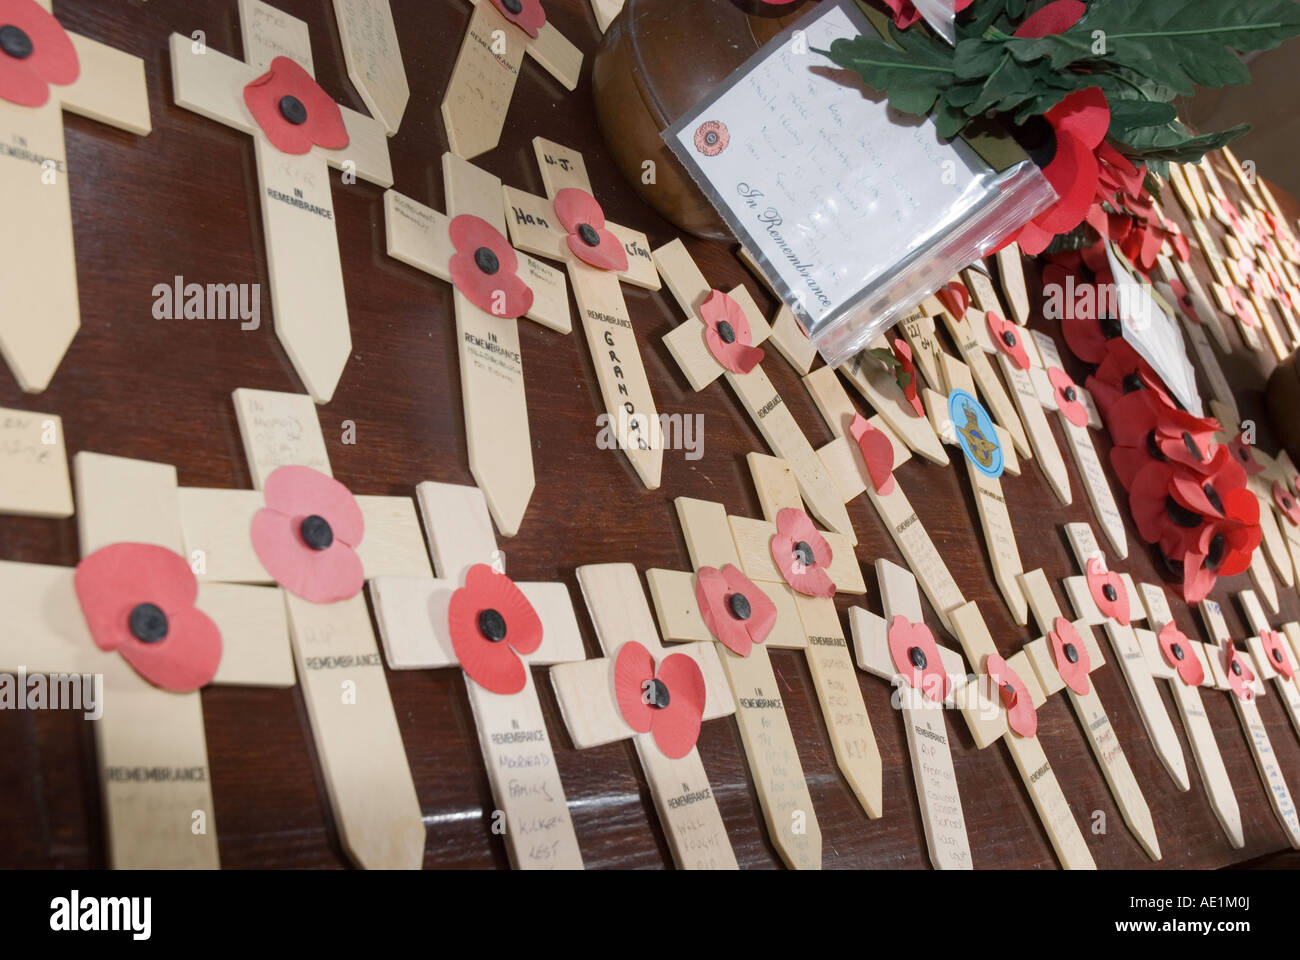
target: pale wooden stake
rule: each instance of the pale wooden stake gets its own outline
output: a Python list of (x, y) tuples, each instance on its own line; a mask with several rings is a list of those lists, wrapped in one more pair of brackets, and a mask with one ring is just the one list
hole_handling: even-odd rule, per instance
[[(944, 466), (948, 465), (949, 460), (941, 442), (927, 418), (917, 415), (891, 374), (884, 365), (864, 350), (838, 368), (848, 381), (889, 426), (892, 432), (914, 452), (925, 459)], [(882, 333), (868, 345), (868, 349), (891, 350), (888, 338)]]
[[(1247, 638), (1247, 645), (1262, 680), (1271, 678), (1295, 730), (1300, 736), (1300, 684), (1296, 675), (1288, 679), (1277, 670), (1262, 642), (1262, 633), (1273, 630), (1254, 591), (1246, 590), (1238, 593), (1238, 599), (1254, 634)], [(1283, 646), (1289, 646), (1289, 641), (1284, 639)], [(1276, 631), (1284, 636), (1283, 631)]]
[(622, 11), (625, 0), (591, 0), (591, 5), (600, 31), (604, 33), (615, 18)]
[(71, 516), (74, 509), (62, 421), (59, 415), (0, 408), (0, 514), (61, 518)]
[(1006, 295), (1012, 319), (1022, 327), (1028, 324), (1030, 316), (1030, 304), (1023, 271), (1022, 253), (1017, 243), (1011, 243), (1000, 249), (994, 256), (1003, 290)]
[(382, 123), (390, 137), (399, 130), (410, 93), (389, 0), (334, 0), (333, 4), (349, 77), (372, 115)]
[[(807, 337), (790, 308), (781, 302), (776, 319), (771, 323), (770, 340), (790, 365), (802, 376), (808, 373), (818, 355), (817, 349)], [(741, 246), (737, 250), (738, 257), (779, 302), (780, 298), (772, 288), (761, 267), (745, 247)]]

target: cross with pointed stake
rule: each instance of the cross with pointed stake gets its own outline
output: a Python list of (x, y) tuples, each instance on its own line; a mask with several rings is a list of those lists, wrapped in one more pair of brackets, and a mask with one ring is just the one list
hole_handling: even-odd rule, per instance
[[(422, 863), (426, 831), (365, 601), (361, 593), (334, 603), (315, 603), (281, 589), (304, 700), (340, 840), (349, 859), (363, 868), (419, 868)], [(316, 408), (306, 395), (239, 389), (232, 395), (254, 490), (180, 488), (179, 499), (186, 555), (201, 559), (201, 583), (267, 583), (272, 579), (254, 550), (250, 531), (254, 518), (267, 503), (262, 488), (276, 468), (302, 465), (332, 475)], [(365, 524), (364, 536), (355, 550), (366, 576), (432, 576), (411, 498), (360, 495), (355, 498)]]
[[(103, 675), (102, 714), (94, 726), (110, 867), (117, 869), (216, 869), (220, 863), (200, 692), (173, 692), (151, 684), (116, 652), (104, 652), (92, 639), (74, 587), (73, 568), (0, 561), (0, 606), (5, 612), (7, 629), (0, 633), (0, 663), (6, 671)], [(78, 536), (83, 557), (113, 543), (152, 544), (185, 556), (175, 467), (84, 452), (73, 460), (78, 504)], [(255, 586), (200, 583), (196, 607), (214, 620), (222, 637), (221, 661), (212, 683), (288, 687), (295, 683), (285, 611), (278, 590)], [(166, 779), (139, 775), (157, 769), (183, 774)]]
[[(6, 227), (0, 234), (0, 284), (5, 292), (5, 307), (0, 313), (0, 352), (23, 391), (42, 392), (48, 385), (81, 324), (69, 189), (69, 167), (63, 131), (63, 110), (143, 136), (152, 131), (143, 61), (74, 32), (65, 34), (75, 52), (76, 71), (70, 83), (48, 85), (48, 98), (40, 106), (24, 106), (0, 98), (0, 127), (7, 132), (5, 147), (0, 150), (0, 202), (5, 212)], [(3, 25), (13, 39), (0, 54), (0, 61), (45, 55), (17, 25)], [(37, 0), (46, 13), (51, 9), (51, 0)]]
[[(660, 289), (660, 282), (645, 235), (609, 222), (604, 226), (622, 244), (627, 256), (627, 269), (619, 271), (592, 267), (574, 254), (554, 208), (557, 193), (572, 188), (591, 194), (591, 186), (581, 154), (540, 137), (533, 142), (548, 200), (506, 186), (505, 191), (511, 240), (518, 249), (566, 264), (609, 419), (609, 429), (647, 489), (656, 489), (660, 482), (663, 452), (656, 409), (621, 288), (621, 281), (650, 290)], [(584, 222), (583, 236), (597, 235), (593, 227)]]
[[(459, 290), (454, 290), (457, 342), (470, 470), (487, 500), (497, 526), (504, 536), (516, 536), (529, 503), (535, 483), (518, 325), (515, 318), (496, 315), (478, 307)], [(449, 152), (443, 156), (443, 170), (448, 212), (446, 216), (391, 189), (384, 197), (388, 255), (446, 281), (451, 281), (450, 263), (456, 252), (449, 232), (452, 219), (467, 215), (483, 219), (505, 237), (505, 213), (502, 185), (497, 178)], [(533, 292), (532, 305), (525, 316), (564, 335), (572, 330), (565, 275), (530, 256), (520, 256), (518, 275)], [(494, 253), (490, 264), (501, 269)]]
[[(799, 492), (814, 516), (853, 543), (857, 542), (843, 500), (800, 427), (759, 364), (746, 373), (729, 370), (711, 353), (704, 337), (706, 326), (699, 309), (715, 294), (679, 238), (653, 251), (655, 264), (666, 285), (689, 318), (662, 339), (696, 392), (705, 388), (722, 374), (754, 423), (775, 454), (787, 462), (798, 484)], [(744, 312), (752, 333), (752, 347), (758, 347), (768, 338), (769, 327), (743, 284), (727, 294)]]
[[(552, 666), (550, 676), (573, 745), (582, 750), (631, 738), (677, 867), (684, 869), (739, 869), (707, 775), (695, 745), (681, 757), (670, 757), (657, 743), (652, 731), (638, 732), (625, 719), (617, 697), (617, 659), (627, 643), (637, 643), (647, 651), (659, 671), (669, 655), (685, 655), (696, 661), (704, 681), (705, 695), (701, 720), (710, 720), (734, 714), (735, 705), (712, 643), (678, 645), (670, 652), (663, 647), (635, 566), (626, 563), (580, 566), (576, 572), (604, 657)], [(671, 699), (675, 690), (666, 685), (665, 694)]]
[(916, 790), (931, 863), (937, 869), (972, 869), (972, 860), (960, 796), (942, 707), (952, 705), (959, 686), (965, 683), (965, 668), (959, 653), (934, 645), (941, 659), (946, 690), (926, 693), (924, 682), (913, 685), (913, 680), (929, 667), (926, 652), (916, 645), (907, 649), (911, 669), (904, 674), (891, 650), (890, 634), (900, 617), (903, 632), (923, 626), (923, 613), (915, 579), (908, 572), (885, 559), (877, 559), (875, 565), (885, 612), (884, 619), (860, 607), (849, 608), (850, 627), (860, 668), (889, 682), (897, 688)]
[[(253, 136), (276, 334), (308, 392), (318, 404), (330, 401), (351, 352), (351, 340), (328, 170), (329, 165), (383, 187), (393, 185), (384, 124), (345, 107), (340, 108), (349, 143), (339, 150), (313, 146), (307, 153), (289, 154), (274, 146), (245, 103), (244, 89), (267, 73), (273, 61), (285, 56), (312, 75), (312, 54), (307, 24), (258, 0), (238, 0), (246, 63), (174, 33), (170, 39), (174, 99), (180, 106)], [(299, 124), (311, 119), (302, 109), (292, 115), (304, 118)]]
[[(1206, 653), (1214, 674), (1217, 688), (1228, 691), (1237, 713), (1265, 790), (1277, 818), (1291, 846), (1300, 850), (1300, 823), (1295, 804), (1273, 750), (1267, 729), (1260, 715), (1256, 700), (1266, 692), (1257, 665), (1249, 653), (1236, 650), (1219, 604), (1207, 598), (1200, 602), (1200, 612), (1210, 641), (1206, 646)], [(1232, 678), (1238, 681), (1241, 692), (1233, 689)]]
[(498, 146), (525, 54), (530, 56), (568, 90), (574, 90), (580, 78), (583, 58), (581, 51), (548, 22), (539, 28), (535, 37), (507, 19), (491, 0), (470, 0), (474, 9), (441, 106), (442, 115), (451, 152), (469, 160)]
[[(1214, 688), (1216, 683), (1210, 655), (1200, 642), (1172, 632), (1177, 629), (1163, 587), (1143, 582), (1138, 588), (1151, 630), (1136, 629), (1135, 634), (1142, 646), (1152, 676), (1167, 679), (1185, 729), (1213, 811), (1231, 845), (1236, 849), (1244, 847), (1244, 837), (1238, 803), (1211, 724), (1205, 711), (1197, 685), (1185, 679), (1178, 667), (1193, 663), (1188, 675), (1193, 679), (1199, 665), (1200, 686)], [(1167, 629), (1172, 634), (1168, 640), (1169, 657), (1164, 653), (1158, 636)]]
[[(504, 813), (507, 852), (515, 869), (582, 869), (583, 862), (530, 667), (585, 660), (585, 654), (576, 617), (564, 583), (517, 583), (541, 621), (541, 644), (528, 655), (517, 653), (523, 665), (523, 687), (510, 695), (491, 691), (465, 674), (466, 687), (496, 808)], [(481, 565), (503, 566), (484, 496), (476, 487), (424, 482), (415, 488), (437, 577), (373, 577), (369, 588), (387, 661), (392, 669), (440, 669), (460, 666), (448, 625), (451, 600), (472, 568)]]
[(382, 123), (390, 137), (398, 132), (409, 98), (410, 92), (389, 0), (333, 0), (334, 8), (348, 75), (371, 114)]
[(626, 0), (590, 0), (593, 11), (599, 28), (602, 33), (606, 32), (609, 26), (622, 10)]
[(1153, 746), (1162, 763), (1180, 791), (1190, 790), (1190, 782), (1185, 759), (1172, 721), (1154, 682), (1148, 657), (1137, 637), (1132, 623), (1145, 618), (1132, 580), (1128, 575), (1109, 571), (1102, 551), (1087, 523), (1065, 524), (1065, 532), (1078, 566), (1086, 575), (1063, 578), (1063, 582), (1076, 616), (1091, 626), (1103, 626)]
[(1284, 633), (1272, 630), (1260, 601), (1252, 590), (1243, 590), (1236, 596), (1254, 633), (1246, 642), (1262, 681), (1271, 679), (1295, 730), (1300, 736), (1300, 678), (1297, 674), (1289, 641)]

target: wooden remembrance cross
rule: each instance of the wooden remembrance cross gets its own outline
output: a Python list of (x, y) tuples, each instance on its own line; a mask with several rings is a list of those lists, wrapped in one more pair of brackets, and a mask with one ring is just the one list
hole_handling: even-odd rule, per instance
[[(419, 868), (423, 861), (426, 831), (365, 600), (360, 592), (337, 602), (312, 602), (281, 587), (301, 687), (333, 815), (343, 849), (351, 861), (365, 868)], [(186, 555), (202, 559), (202, 583), (264, 583), (272, 580), (254, 548), (250, 531), (254, 518), (267, 503), (263, 489), (273, 472), (284, 466), (309, 467), (329, 477), (331, 469), (316, 409), (307, 395), (239, 389), (232, 396), (254, 490), (181, 488), (179, 494)], [(364, 535), (355, 550), (366, 577), (432, 575), (410, 497), (355, 496), (364, 524)]]
[(635, 566), (628, 564), (580, 565), (576, 572), (604, 657), (552, 666), (551, 678), (566, 726), (575, 746), (582, 750), (631, 738), (677, 867), (684, 869), (738, 869), (738, 864), (699, 753), (693, 745), (684, 756), (671, 757), (661, 749), (651, 731), (637, 732), (625, 721), (615, 691), (618, 654), (628, 642), (640, 644), (660, 666), (667, 655), (686, 655), (697, 661), (706, 689), (701, 720), (709, 720), (734, 714), (735, 705), (712, 643), (684, 644), (665, 651)]
[[(463, 674), (494, 801), (504, 816), (506, 847), (512, 865), (519, 869), (582, 869), (583, 862), (530, 666), (585, 660), (585, 651), (566, 585), (557, 582), (516, 584), (541, 621), (541, 642), (535, 650), (518, 658), (522, 664), (521, 688), (515, 693), (495, 693)], [(421, 482), (416, 493), (437, 577), (388, 576), (371, 579), (370, 592), (388, 664), (394, 669), (437, 669), (461, 666), (449, 631), (449, 605), (473, 567), (486, 564), (503, 574), (504, 559), (497, 547), (484, 494), (473, 486)]]
[[(1297, 679), (1289, 641), (1282, 632), (1272, 630), (1258, 598), (1253, 591), (1245, 590), (1238, 593), (1238, 600), (1254, 633), (1248, 640), (1247, 644), (1262, 681), (1271, 679), (1298, 736), (1300, 736), (1300, 683)], [(1269, 638), (1273, 643), (1266, 643)]]
[[(170, 40), (174, 98), (179, 105), (252, 136), (258, 168), (260, 201), (267, 254), (276, 334), (308, 392), (318, 404), (330, 401), (350, 355), (352, 346), (328, 170), (330, 166), (383, 187), (393, 185), (384, 124), (345, 107), (340, 108), (349, 143), (338, 150), (312, 146), (308, 152), (292, 155), (274, 146), (245, 103), (244, 90), (250, 84), (283, 69), (285, 58), (312, 75), (311, 41), (306, 24), (258, 0), (238, 0), (246, 63), (174, 33)], [(285, 96), (279, 109), (297, 117), (311, 118), (296, 97)]]
[(348, 75), (371, 114), (382, 123), (390, 137), (398, 132), (409, 100), (410, 92), (389, 0), (332, 0), (336, 17)]
[[(534, 468), (517, 320), (481, 309), (459, 290), (454, 290), (457, 344), (470, 469), (503, 536), (516, 536), (535, 487)], [(391, 189), (384, 196), (388, 255), (446, 281), (451, 281), (450, 264), (457, 253), (450, 236), (451, 221), (466, 215), (482, 219), (505, 237), (505, 212), (502, 185), (497, 178), (449, 152), (442, 162), (448, 212), (446, 216)], [(562, 273), (527, 255), (519, 257), (518, 275), (533, 292), (532, 304), (525, 316), (564, 335), (572, 330), (566, 282)], [(499, 270), (496, 254), (489, 251)]]
[(663, 450), (656, 409), (620, 285), (622, 281), (653, 291), (661, 286), (646, 236), (610, 222), (602, 225), (622, 245), (627, 257), (627, 268), (619, 271), (591, 267), (574, 253), (574, 246), (599, 235), (596, 224), (582, 223), (573, 236), (567, 238), (554, 208), (557, 193), (572, 188), (591, 196), (591, 186), (581, 154), (539, 137), (533, 142), (548, 200), (506, 186), (505, 191), (511, 240), (519, 250), (566, 263), (613, 434), (646, 488), (655, 490), (660, 484)]
[[(116, 652), (103, 652), (91, 637), (75, 588), (73, 568), (0, 561), (0, 605), (6, 613), (7, 629), (0, 634), (0, 660), (9, 671), (103, 675), (102, 715), (94, 725), (109, 863), (113, 869), (218, 868), (219, 854), (200, 692), (173, 692), (151, 684)], [(78, 536), (83, 557), (111, 544), (128, 543), (158, 545), (185, 557), (175, 467), (84, 452), (73, 459), (78, 503)], [(200, 583), (196, 607), (214, 620), (222, 635), (221, 661), (212, 683), (288, 687), (295, 683), (284, 605), (276, 588)]]
[[(48, 385), (81, 324), (63, 119), (64, 110), (143, 136), (152, 131), (143, 61), (75, 33), (68, 33), (77, 66), (70, 82), (48, 86), (48, 99), (38, 106), (25, 106), (0, 98), (0, 197), (7, 222), (0, 238), (0, 284), (5, 292), (5, 307), (0, 313), (0, 352), (24, 392), (42, 392)], [(13, 39), (0, 54), (0, 60), (46, 55), (48, 51), (34, 50), (30, 37), (15, 25), (1, 24)], [(36, 0), (47, 13), (52, 0)]]

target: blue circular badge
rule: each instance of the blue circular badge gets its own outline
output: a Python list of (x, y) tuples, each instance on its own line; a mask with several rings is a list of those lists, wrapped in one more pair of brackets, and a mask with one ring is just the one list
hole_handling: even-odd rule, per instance
[(989, 414), (974, 396), (963, 390), (953, 390), (949, 396), (948, 410), (955, 432), (965, 457), (983, 474), (995, 479), (1001, 476), (1004, 468), (1004, 460), (996, 430)]

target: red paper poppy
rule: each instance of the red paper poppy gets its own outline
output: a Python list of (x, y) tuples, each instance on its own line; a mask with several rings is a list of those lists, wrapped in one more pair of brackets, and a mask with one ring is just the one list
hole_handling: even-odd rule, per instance
[(1169, 666), (1175, 669), (1182, 682), (1191, 687), (1199, 686), (1204, 681), (1204, 669), (1198, 656), (1193, 652), (1188, 639), (1171, 620), (1160, 631), (1157, 638), (1164, 657)]
[(1291, 679), (1294, 675), (1294, 668), (1283, 636), (1275, 630), (1265, 630), (1260, 634), (1260, 639), (1267, 657), (1273, 668), (1286, 679)]
[(266, 507), (257, 512), (251, 524), (252, 545), (261, 563), (275, 581), (295, 595), (314, 603), (332, 603), (351, 598), (361, 590), (364, 580), (363, 566), (355, 551), (364, 536), (364, 519), (355, 499), (343, 484), (306, 466), (282, 466), (267, 478), (264, 490)]
[(622, 272), (628, 269), (627, 253), (618, 238), (606, 228), (606, 220), (601, 206), (589, 193), (577, 188), (566, 188), (557, 192), (553, 204), (556, 215), (567, 234), (566, 241), (571, 252), (585, 263), (595, 268)]
[(1212, 418), (1199, 418), (1174, 406), (1160, 393), (1143, 389), (1124, 395), (1113, 401), (1107, 418), (1113, 443), (1109, 457), (1122, 483), (1129, 490), (1138, 471), (1151, 462), (1170, 462), (1178, 464), (1197, 474), (1208, 474), (1216, 469), (1218, 450), (1213, 438), (1220, 425)]
[(1078, 388), (1070, 377), (1058, 367), (1049, 367), (1047, 371), (1049, 379), (1055, 391), (1055, 399), (1058, 407), (1069, 422), (1077, 426), (1087, 426), (1088, 422), (1087, 410), (1078, 398)]
[(964, 318), (970, 302), (970, 295), (964, 284), (957, 281), (951, 281), (935, 293), (937, 297), (947, 312), (955, 319), (960, 321)]
[(1023, 341), (1025, 333), (1014, 324), (1005, 320), (992, 311), (987, 311), (986, 322), (993, 341), (999, 350), (1008, 357), (1018, 370), (1029, 370), (1031, 363)]
[(1062, 617), (1057, 617), (1049, 637), (1056, 667), (1068, 687), (1079, 695), (1086, 695), (1090, 688), (1089, 683), (1090, 659), (1086, 645), (1080, 637), (1071, 622)]
[(1230, 688), (1235, 696), (1244, 701), (1248, 702), (1254, 699), (1254, 693), (1252, 686), (1255, 678), (1253, 673), (1240, 656), (1233, 643), (1230, 639), (1223, 646), (1223, 660), (1225, 673), (1228, 679)]
[(296, 155), (308, 153), (314, 145), (327, 149), (342, 149), (350, 143), (340, 108), (303, 67), (289, 57), (277, 56), (272, 61), (269, 71), (248, 84), (243, 91), (244, 102), (255, 120), (273, 146), (285, 153)]
[(725, 369), (738, 374), (748, 374), (764, 358), (764, 350), (753, 345), (752, 332), (743, 308), (733, 298), (719, 290), (713, 290), (708, 298), (699, 309), (699, 315), (705, 326), (705, 340), (711, 354)]
[(903, 339), (895, 339), (892, 344), (892, 351), (899, 366), (896, 375), (896, 380), (917, 417), (925, 417), (924, 407), (919, 396), (917, 378), (911, 348)]
[(1274, 481), (1272, 488), (1273, 499), (1277, 507), (1292, 525), (1300, 526), (1300, 505), (1293, 494), (1280, 481)]
[(770, 542), (771, 555), (782, 577), (791, 588), (806, 596), (827, 598), (835, 596), (836, 588), (827, 571), (832, 560), (832, 550), (822, 534), (818, 531), (809, 517), (802, 509), (784, 508), (777, 513), (776, 531)]
[(49, 85), (67, 85), (73, 83), (80, 74), (79, 58), (69, 36), (53, 15), (34, 0), (0, 0), (0, 29), (3, 33), (4, 50), (0, 52), (0, 98), (20, 106), (37, 107), (44, 105), (49, 99)]
[(1130, 612), (1129, 599), (1122, 577), (1114, 571), (1106, 570), (1099, 559), (1092, 557), (1086, 562), (1086, 578), (1090, 594), (1103, 615), (1127, 626), (1130, 622)]
[(1239, 464), (1248, 476), (1254, 476), (1264, 471), (1266, 467), (1256, 459), (1251, 450), (1252, 445), (1246, 441), (1244, 432), (1239, 432), (1234, 438), (1227, 442), (1227, 446), (1230, 451), (1235, 462)]
[(1122, 336), (1123, 326), (1118, 320), (1111, 318), (1098, 318), (1096, 314), (1097, 300), (1095, 296), (1080, 296), (1079, 292), (1094, 288), (1102, 281), (1090, 281), (1084, 276), (1057, 263), (1049, 263), (1043, 269), (1043, 286), (1045, 299), (1044, 307), (1053, 302), (1059, 305), (1051, 311), (1058, 314), (1062, 333), (1071, 352), (1080, 359), (1093, 364), (1101, 363), (1106, 358), (1108, 341)]
[(546, 14), (539, 0), (491, 0), (492, 3), (506, 19), (520, 28), (532, 38), (536, 39), (540, 30), (547, 22)]
[(449, 263), (449, 272), (453, 284), (468, 300), (481, 310), (496, 316), (514, 319), (524, 315), (531, 309), (534, 298), (531, 288), (517, 276), (518, 264), (517, 254), (503, 235), (487, 221), (475, 216), (462, 214), (452, 219), (449, 226), (450, 239), (456, 251)]
[(1037, 715), (1030, 695), (1023, 681), (999, 654), (988, 654), (985, 663), (985, 671), (998, 690), (999, 696), (1005, 708), (1007, 723), (1010, 729), (1022, 737), (1032, 737), (1036, 735), (1037, 725)]
[(1256, 327), (1255, 316), (1243, 295), (1235, 285), (1229, 284), (1226, 289), (1232, 308), (1233, 315), (1246, 327)]
[(1121, 396), (1143, 389), (1152, 390), (1160, 394), (1170, 407), (1176, 406), (1161, 385), (1161, 381), (1149, 365), (1122, 336), (1105, 341), (1105, 356), (1095, 372), (1086, 379), (1085, 384), (1103, 417), (1109, 422), (1111, 418), (1110, 407)]
[[(922, 16), (910, 0), (884, 0), (885, 4), (892, 11), (894, 24), (900, 29), (905, 29), (919, 20)], [(970, 5), (974, 0), (956, 0), (954, 7), (954, 12), (960, 12)], [(793, 0), (766, 0), (770, 3), (782, 3), (793, 2)]]
[(775, 624), (777, 611), (773, 602), (734, 565), (727, 564), (721, 570), (711, 567), (702, 567), (697, 573), (695, 594), (702, 618), (711, 635), (734, 653), (743, 657), (749, 655), (753, 643), (763, 643)]
[(140, 543), (116, 543), (96, 551), (79, 562), (74, 575), (74, 585), (82, 612), (94, 642), (101, 650), (116, 651), (148, 682), (170, 691), (187, 693), (210, 682), (220, 663), (223, 642), (217, 625), (194, 605), (198, 594), (198, 583), (186, 559), (163, 547)]
[(1182, 312), (1195, 322), (1199, 324), (1204, 324), (1196, 310), (1194, 300), (1190, 293), (1180, 279), (1176, 277), (1169, 277), (1170, 288), (1173, 293)]
[(924, 623), (914, 623), (902, 616), (894, 616), (888, 628), (888, 644), (894, 667), (911, 687), (920, 691), (926, 697), (935, 702), (941, 702), (949, 695), (950, 679), (945, 670), (940, 652), (932, 633)]
[(857, 412), (850, 426), (850, 433), (856, 442), (860, 453), (866, 465), (873, 487), (879, 495), (884, 496), (892, 492), (895, 484), (892, 472), (895, 457), (892, 443), (886, 434), (872, 426), (870, 422)]
[(453, 592), (448, 609), (448, 629), (454, 651), (463, 670), (474, 682), (493, 693), (508, 695), (520, 692), (527, 683), (527, 667), (520, 655), (535, 653), (543, 640), (543, 628), (540, 618), (521, 590), (505, 575), (484, 564), (476, 564), (468, 570), (464, 586)]
[(698, 663), (690, 656), (678, 653), (666, 655), (656, 668), (654, 658), (646, 647), (635, 641), (628, 641), (619, 650), (614, 662), (614, 682), (616, 699), (624, 720), (639, 733), (651, 733), (661, 752), (670, 759), (679, 759), (690, 753), (698, 739), (706, 697), (706, 684)]

